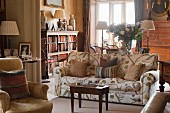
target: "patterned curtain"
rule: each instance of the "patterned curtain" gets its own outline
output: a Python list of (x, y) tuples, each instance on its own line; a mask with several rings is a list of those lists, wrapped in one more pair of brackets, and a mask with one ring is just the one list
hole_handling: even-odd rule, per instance
[[(134, 0), (135, 8), (135, 23), (140, 22), (143, 20), (144, 20), (144, 10), (145, 12), (144, 8), (144, 4), (145, 4), (144, 0)], [(137, 41), (136, 46), (136, 51), (135, 49), (136, 52), (140, 52), (140, 49), (142, 45), (142, 41)]]
[(90, 36), (90, 0), (83, 0), (83, 15), (84, 13), (83, 18), (83, 28), (85, 39), (84, 46), (84, 50), (85, 52), (89, 52), (89, 48)]

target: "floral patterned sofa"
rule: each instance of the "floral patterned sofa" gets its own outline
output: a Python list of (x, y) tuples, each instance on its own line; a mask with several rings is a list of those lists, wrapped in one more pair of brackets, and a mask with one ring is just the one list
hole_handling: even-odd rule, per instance
[[(83, 52), (72, 52), (68, 57), (67, 61), (66, 66), (62, 67), (55, 67), (53, 70), (53, 74), (55, 78), (55, 92), (57, 96), (64, 97), (70, 97), (70, 91), (69, 84), (72, 83), (85, 83), (83, 84), (93, 83), (106, 84), (110, 86), (109, 98), (109, 102), (116, 102), (121, 103), (134, 104), (145, 105), (153, 93), (156, 92), (156, 84), (158, 80), (158, 76), (157, 65), (158, 67), (156, 60), (158, 60), (158, 55), (156, 54), (139, 54), (125, 55), (121, 55), (117, 53), (110, 54), (106, 54), (102, 55)], [(106, 78), (100, 78), (95, 76), (96, 72), (96, 66), (99, 66), (101, 61), (100, 59), (101, 57), (110, 60), (108, 59), (118, 58), (118, 66), (116, 74), (118, 74), (114, 77)], [(75, 60), (81, 62), (88, 62), (87, 75), (88, 76), (78, 77), (72, 76), (70, 75), (70, 71), (72, 68), (71, 61), (72, 61)], [(142, 71), (139, 77), (140, 78), (135, 81), (131, 80), (125, 80), (124, 77), (126, 73), (130, 68), (132, 64), (136, 65), (140, 63), (142, 63), (143, 66)], [(98, 100), (98, 95), (84, 94), (83, 93), (82, 98), (87, 99), (94, 100)], [(81, 68), (77, 66), (77, 70), (81, 70)], [(77, 96), (79, 95), (75, 94), (75, 98), (79, 97)], [(133, 71), (133, 69), (130, 70)]]

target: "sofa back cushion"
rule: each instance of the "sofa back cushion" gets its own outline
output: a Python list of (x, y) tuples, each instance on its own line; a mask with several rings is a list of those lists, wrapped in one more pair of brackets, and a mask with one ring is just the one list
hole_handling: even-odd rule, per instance
[(94, 54), (90, 53), (92, 54), (85, 52), (71, 52), (68, 58), (68, 63), (66, 64), (70, 66), (72, 60), (74, 60), (82, 62), (88, 62), (87, 73), (87, 75), (95, 75), (95, 67), (99, 65), (100, 57), (100, 55), (96, 54)]
[(124, 78), (125, 75), (127, 71), (132, 64), (140, 64), (138, 63), (144, 64), (143, 70), (142, 73), (143, 73), (150, 70), (156, 70), (158, 66), (157, 62), (156, 62), (158, 59), (158, 54), (135, 54), (127, 55), (113, 54), (109, 54), (106, 56), (104, 56), (111, 59), (116, 58), (118, 58), (118, 65), (119, 65), (118, 67), (117, 76), (121, 77), (119, 78)]

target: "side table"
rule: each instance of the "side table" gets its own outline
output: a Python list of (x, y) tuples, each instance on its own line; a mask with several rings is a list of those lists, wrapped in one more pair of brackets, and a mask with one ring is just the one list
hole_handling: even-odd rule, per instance
[(160, 74), (159, 81), (160, 87), (159, 85), (160, 91), (160, 92), (164, 92), (164, 87), (165, 89), (164, 85), (166, 81), (170, 86), (170, 72), (168, 68), (170, 68), (170, 61), (163, 61), (159, 60), (157, 61), (159, 64)]
[(84, 85), (79, 84), (79, 85), (75, 83), (73, 83), (68, 86), (70, 86), (71, 100), (71, 109), (72, 113), (74, 113), (74, 93), (78, 93), (79, 107), (80, 109), (81, 107), (81, 94), (91, 94), (98, 95), (99, 97), (99, 113), (102, 113), (102, 100), (104, 93), (106, 97), (106, 110), (108, 110), (108, 100), (109, 86), (105, 85), (100, 87), (96, 85), (92, 85), (88, 84)]
[(25, 64), (28, 63), (35, 63), (39, 61), (41, 59), (30, 59), (26, 60), (22, 60), (23, 66), (24, 70), (25, 68)]

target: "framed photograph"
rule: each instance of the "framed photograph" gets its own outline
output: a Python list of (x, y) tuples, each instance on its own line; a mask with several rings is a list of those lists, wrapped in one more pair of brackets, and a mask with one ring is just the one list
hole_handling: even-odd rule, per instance
[(72, 25), (67, 25), (67, 31), (73, 31), (74, 29)]
[(44, 0), (44, 5), (47, 6), (55, 8), (60, 8), (64, 9), (64, 0)]
[(29, 56), (31, 52), (30, 50), (31, 46), (31, 43), (29, 42), (20, 42), (19, 47), (19, 56)]

